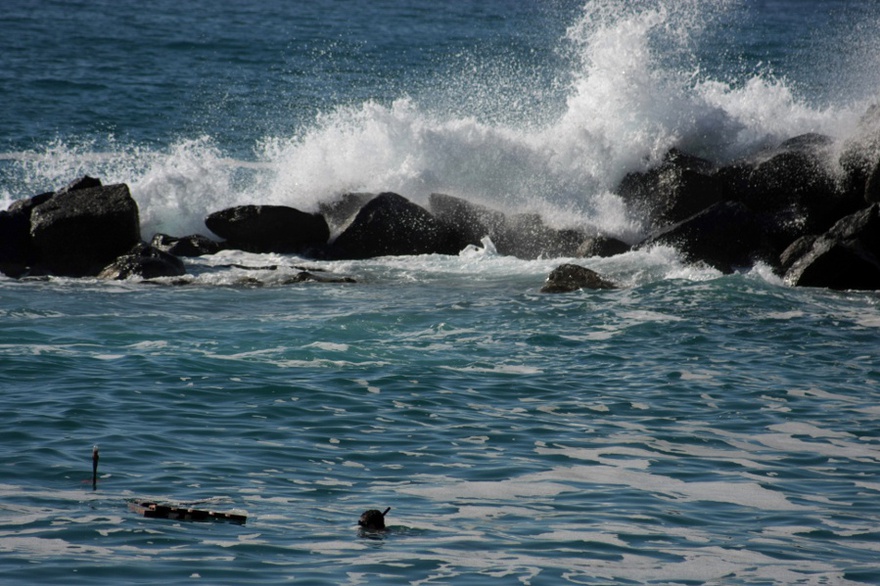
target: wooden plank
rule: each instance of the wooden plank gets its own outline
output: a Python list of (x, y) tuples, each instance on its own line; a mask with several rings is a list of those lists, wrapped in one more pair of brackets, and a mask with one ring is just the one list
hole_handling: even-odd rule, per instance
[(138, 501), (129, 503), (129, 509), (138, 514), (142, 515), (146, 518), (154, 518), (196, 522), (223, 521), (244, 525), (247, 519), (247, 515), (191, 508), (166, 505), (148, 501)]

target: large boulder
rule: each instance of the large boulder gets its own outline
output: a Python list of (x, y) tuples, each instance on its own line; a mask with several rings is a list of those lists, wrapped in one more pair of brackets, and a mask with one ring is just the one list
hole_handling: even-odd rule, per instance
[(120, 280), (133, 278), (146, 279), (181, 276), (185, 274), (185, 269), (182, 261), (177, 257), (144, 243), (138, 243), (128, 253), (119, 257), (100, 272), (98, 277), (103, 279)]
[(574, 264), (563, 264), (555, 269), (549, 274), (540, 292), (545, 293), (563, 293), (576, 291), (582, 289), (613, 289), (618, 288), (615, 284), (601, 276), (593, 270)]
[(354, 220), (331, 245), (330, 256), (339, 259), (359, 259), (390, 255), (413, 255), (437, 253), (442, 254), (456, 254), (460, 251), (449, 235), (448, 228), (425, 209), (398, 194), (387, 192), (378, 195), (361, 208)]
[(742, 202), (752, 210), (770, 216), (782, 231), (779, 235), (789, 242), (807, 234), (824, 232), (839, 218), (854, 212), (864, 206), (863, 195), (844, 190), (832, 164), (833, 140), (823, 135), (807, 134), (790, 139), (750, 160), (721, 169), (718, 174), (723, 186), (725, 199)]
[(499, 233), (503, 228), (505, 221), (505, 215), (501, 212), (473, 203), (461, 198), (445, 194), (434, 193), (429, 196), (429, 208), (433, 215), (448, 228), (457, 248), (461, 250), (470, 245), (479, 246), (486, 235), (494, 241)]
[(50, 192), (25, 199), (15, 201), (9, 206), (8, 210), (0, 211), (0, 272), (9, 276), (17, 278), (26, 274), (37, 258), (30, 235), (30, 221), (32, 209), (52, 197), (54, 193)]
[(343, 231), (354, 219), (362, 207), (368, 202), (375, 197), (376, 194), (363, 192), (351, 192), (343, 194), (336, 199), (329, 202), (323, 202), (319, 204), (319, 211), (325, 218), (330, 229), (331, 235), (337, 235)]
[(840, 290), (854, 289), (859, 290), (880, 290), (880, 203), (876, 203), (867, 208), (840, 220), (827, 232), (814, 240), (811, 247), (799, 259), (795, 261), (785, 275), (785, 283), (794, 286), (823, 287)]
[(329, 238), (329, 226), (322, 215), (306, 213), (288, 206), (262, 205), (245, 205), (225, 209), (211, 214), (205, 219), (205, 224), (214, 233), (227, 241), (224, 246), (257, 253), (303, 253), (322, 248)]
[(868, 204), (880, 201), (880, 185), (877, 174), (880, 170), (880, 105), (875, 104), (870, 107), (862, 117), (855, 132), (844, 143), (838, 160), (844, 174), (843, 187), (845, 191), (852, 194), (856, 197), (863, 195)]
[(773, 227), (764, 216), (756, 214), (741, 202), (720, 202), (683, 221), (666, 228), (652, 235), (640, 244), (640, 248), (661, 244), (676, 247), (689, 262), (703, 262), (725, 273), (732, 273), (736, 268), (750, 266), (758, 259), (775, 265), (780, 252), (772, 236)]
[(434, 193), (430, 196), (429, 205), (432, 212), (448, 229), (455, 248), (460, 250), (469, 245), (479, 246), (486, 235), (491, 239), (499, 254), (526, 259), (534, 259), (542, 257), (569, 257), (578, 256), (578, 251), (588, 237), (583, 231), (570, 229), (557, 229), (547, 226), (539, 215), (534, 213), (524, 213), (509, 215), (450, 195)]
[(628, 244), (616, 238), (601, 234), (595, 236), (586, 238), (578, 247), (574, 256), (585, 258), (596, 257), (609, 257), (625, 253), (630, 251), (632, 247)]
[(707, 160), (684, 153), (676, 149), (671, 149), (666, 155), (660, 165), (645, 172), (635, 172), (627, 174), (617, 188), (617, 193), (624, 201), (629, 209), (646, 220), (647, 225), (655, 229), (683, 220), (722, 200), (722, 188), (719, 180), (714, 173), (713, 165)]
[(36, 264), (40, 270), (56, 275), (77, 277), (97, 275), (105, 266), (140, 242), (140, 230), (138, 208), (125, 183), (71, 190), (53, 195), (30, 210), (30, 237)]
[(582, 243), (587, 239), (587, 235), (579, 230), (569, 229), (555, 229), (546, 225), (540, 215), (533, 213), (521, 213), (507, 216), (492, 238), (497, 250), (500, 254), (530, 260), (539, 258), (574, 257)]

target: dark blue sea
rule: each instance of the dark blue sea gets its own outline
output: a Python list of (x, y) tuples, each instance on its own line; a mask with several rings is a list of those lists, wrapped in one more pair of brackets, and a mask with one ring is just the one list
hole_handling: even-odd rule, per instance
[[(621, 289), (548, 295), (538, 292), (550, 269), (572, 259), (503, 257), (488, 242), (453, 254), (333, 262), (229, 251), (186, 261), (188, 285), (53, 278), (36, 282), (0, 277), (0, 584), (451, 584), (788, 584), (880, 584), (880, 294), (789, 287), (763, 265), (730, 275), (684, 261), (674, 248), (655, 247), (608, 258), (576, 259), (621, 285)], [(439, 191), (505, 211), (536, 211), (555, 227), (589, 227), (634, 243), (645, 235), (644, 219), (630, 214), (612, 190), (627, 172), (648, 168), (673, 147), (725, 163), (806, 132), (825, 133), (843, 145), (880, 92), (880, 5), (874, 0), (517, 0), (449, 1), (4, 0), (0, 19), (0, 205), (61, 187), (83, 174), (128, 184), (139, 207), (143, 236), (206, 234), (205, 215), (239, 203), (283, 204), (310, 211), (346, 192), (394, 191), (420, 204)], [(128, 506), (143, 501), (247, 515), (246, 525), (145, 518)], [(356, 284), (288, 283), (303, 265), (354, 278)], [(364, 510), (389, 508), (386, 533), (359, 533), (356, 520)], [(92, 487), (92, 446), (100, 450), (97, 485)]]

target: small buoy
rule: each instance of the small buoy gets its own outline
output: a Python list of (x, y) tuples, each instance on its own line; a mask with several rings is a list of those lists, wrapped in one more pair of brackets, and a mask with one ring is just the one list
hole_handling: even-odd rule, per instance
[(377, 531), (386, 529), (385, 528), (384, 516), (390, 511), (391, 507), (387, 507), (384, 512), (374, 509), (365, 511), (361, 516), (357, 524), (362, 528), (369, 531)]

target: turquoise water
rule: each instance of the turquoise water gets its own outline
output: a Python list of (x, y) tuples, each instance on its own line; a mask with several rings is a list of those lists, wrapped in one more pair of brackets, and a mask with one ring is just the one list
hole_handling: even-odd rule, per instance
[[(581, 262), (620, 284), (621, 289), (546, 296), (538, 292), (549, 270), (568, 259), (519, 260), (496, 255), (488, 245), (459, 254), (319, 263), (288, 256), (229, 252), (187, 261), (188, 284), (76, 280), (22, 281), (0, 278), (0, 471), (0, 583), (413, 584), (867, 584), (880, 582), (880, 390), (880, 297), (875, 293), (786, 288), (765, 266), (728, 276), (683, 262), (674, 249), (658, 248)], [(9, 201), (62, 185), (82, 172), (129, 184), (141, 210), (143, 232), (204, 233), (203, 213), (239, 203), (280, 203), (312, 209), (344, 190), (395, 190), (419, 202), (438, 190), (506, 209), (540, 210), (555, 225), (590, 225), (632, 241), (643, 233), (639, 218), (629, 216), (609, 190), (619, 177), (679, 143), (722, 160), (801, 131), (822, 131), (844, 141), (876, 91), (877, 57), (865, 28), (880, 17), (873, 2), (573, 3), (461, 2), (440, 11), (427, 3), (203, 3), (13, 3), (0, 22), (0, 142), (0, 196)], [(143, 499), (247, 514), (246, 525), (147, 519), (129, 510), (129, 503)], [(301, 265), (356, 278), (353, 284), (285, 284)], [(388, 532), (362, 535), (355, 525), (361, 511), (389, 507)], [(100, 448), (98, 488), (91, 490), (91, 453)]]

